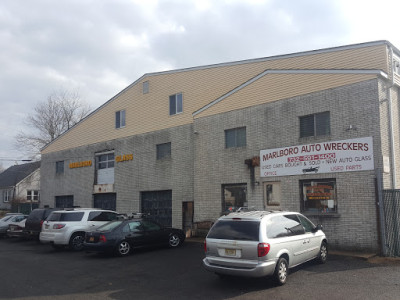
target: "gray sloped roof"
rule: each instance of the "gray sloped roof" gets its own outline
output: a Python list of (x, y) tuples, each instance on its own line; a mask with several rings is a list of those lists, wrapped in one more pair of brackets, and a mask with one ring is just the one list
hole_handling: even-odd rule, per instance
[(0, 188), (9, 187), (15, 186), (15, 185), (28, 176), (40, 167), (40, 161), (29, 163), (19, 165), (15, 165), (10, 167), (0, 174)]

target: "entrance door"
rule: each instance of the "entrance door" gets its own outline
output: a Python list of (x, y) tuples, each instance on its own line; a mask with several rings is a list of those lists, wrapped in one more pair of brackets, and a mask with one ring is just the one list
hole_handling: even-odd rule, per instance
[(222, 185), (222, 213), (226, 214), (227, 213), (234, 211), (241, 207), (247, 207), (248, 205), (246, 198), (247, 188), (247, 184), (229, 184), (225, 185)]
[(167, 190), (165, 191), (158, 191), (142, 192), (141, 195), (142, 213), (149, 214), (149, 218), (165, 226), (172, 227), (172, 190)]
[(183, 202), (182, 205), (182, 215), (183, 213), (182, 220), (182, 227), (186, 235), (186, 237), (191, 237), (191, 231), (193, 223), (194, 205), (194, 203), (192, 202)]
[(116, 193), (105, 193), (103, 194), (94, 194), (94, 208), (97, 208), (111, 210), (116, 211)]

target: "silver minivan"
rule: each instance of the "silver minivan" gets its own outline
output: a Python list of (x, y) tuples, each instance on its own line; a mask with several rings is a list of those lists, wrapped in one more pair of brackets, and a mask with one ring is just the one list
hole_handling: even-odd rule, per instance
[(203, 261), (204, 268), (221, 276), (230, 275), (253, 277), (273, 276), (278, 285), (282, 285), (286, 283), (289, 268), (296, 266), (310, 260), (315, 259), (322, 263), (326, 263), (328, 252), (328, 242), (320, 224), (316, 226), (307, 218), (301, 214), (296, 212), (268, 211), (250, 211), (246, 212), (239, 212), (220, 217), (210, 230), (205, 240), (205, 252), (206, 256)]

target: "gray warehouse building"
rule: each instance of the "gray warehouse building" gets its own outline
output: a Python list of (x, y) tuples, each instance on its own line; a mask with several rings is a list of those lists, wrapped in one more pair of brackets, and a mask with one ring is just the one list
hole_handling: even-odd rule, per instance
[(112, 209), (122, 213), (141, 212), (149, 213), (164, 225), (184, 228), (188, 235), (198, 234), (225, 212), (242, 206), (263, 210), (287, 210), (300, 211), (314, 222), (322, 224), (332, 247), (339, 249), (378, 251), (382, 248), (382, 218), (378, 204), (382, 190), (399, 188), (399, 139), (399, 117), (400, 51), (386, 40), (242, 61), (145, 74), (42, 150), (41, 175), (41, 204), (56, 207), (98, 207)]

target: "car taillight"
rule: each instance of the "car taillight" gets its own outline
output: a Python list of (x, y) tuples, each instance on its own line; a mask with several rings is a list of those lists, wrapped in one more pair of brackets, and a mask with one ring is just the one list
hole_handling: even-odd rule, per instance
[(270, 244), (266, 243), (259, 243), (258, 246), (258, 257), (262, 257), (267, 255), (269, 253), (270, 249)]
[(105, 236), (106, 235), (100, 235), (99, 238), (99, 242), (106, 242), (107, 240)]
[(65, 225), (65, 224), (54, 224), (53, 227), (53, 229), (61, 229), (66, 226)]
[(204, 241), (204, 250), (206, 254), (207, 252), (207, 244), (205, 239)]
[(44, 222), (44, 220), (41, 220), (40, 222), (40, 226), (41, 228)]

